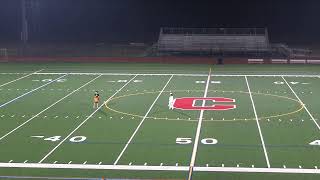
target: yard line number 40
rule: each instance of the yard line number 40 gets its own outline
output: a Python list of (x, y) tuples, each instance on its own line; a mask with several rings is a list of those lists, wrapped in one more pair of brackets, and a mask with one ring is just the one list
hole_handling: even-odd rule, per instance
[[(192, 138), (182, 138), (178, 137), (177, 139), (176, 137), (176, 144), (186, 145), (187, 144), (191, 144), (192, 142)], [(207, 145), (213, 145), (218, 143), (218, 140), (213, 138), (205, 138), (201, 140), (201, 143)]]
[[(87, 138), (84, 136), (75, 136), (71, 138), (68, 140), (71, 142), (77, 143), (85, 141)], [(59, 141), (61, 140), (61, 136), (53, 136), (51, 137), (46, 138), (43, 140), (48, 141), (53, 141), (51, 142)]]
[[(43, 139), (45, 141), (49, 141), (53, 142), (60, 141), (62, 137), (63, 136), (53, 136), (49, 137), (41, 136), (31, 136), (32, 138), (36, 138)], [(84, 136), (73, 136), (75, 137), (71, 137), (69, 140), (70, 142), (77, 143), (83, 142), (88, 138)]]

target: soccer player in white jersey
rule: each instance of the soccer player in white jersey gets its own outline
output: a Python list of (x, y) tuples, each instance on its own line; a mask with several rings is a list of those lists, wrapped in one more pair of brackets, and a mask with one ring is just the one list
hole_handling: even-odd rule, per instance
[(170, 93), (168, 106), (170, 107), (168, 108), (173, 110), (175, 108), (173, 106), (174, 102), (174, 98), (172, 93)]

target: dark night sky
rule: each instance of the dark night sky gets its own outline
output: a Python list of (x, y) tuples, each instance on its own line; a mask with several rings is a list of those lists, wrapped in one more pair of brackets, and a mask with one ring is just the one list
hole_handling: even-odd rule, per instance
[[(33, 34), (32, 39), (37, 40), (49, 41), (53, 40), (58, 41), (112, 42), (121, 41), (149, 42), (156, 41), (159, 32), (159, 28), (163, 26), (168, 27), (267, 27), (273, 42), (320, 43), (320, 0), (222, 0), (218, 1), (212, 0), (196, 0), (192, 1), (182, 0), (163, 0), (159, 1), (149, 0), (40, 0), (40, 8), (34, 14), (33, 18), (37, 23), (37, 28)], [(20, 25), (20, 0), (0, 0), (0, 41), (14, 41), (19, 39)]]

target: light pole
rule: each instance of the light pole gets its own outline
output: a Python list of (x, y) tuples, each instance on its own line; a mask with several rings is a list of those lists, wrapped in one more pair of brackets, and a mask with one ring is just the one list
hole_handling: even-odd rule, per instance
[(21, 41), (22, 41), (24, 45), (26, 45), (29, 37), (28, 26), (27, 9), (27, 1), (25, 0), (21, 0), (21, 25), (22, 29), (21, 34)]

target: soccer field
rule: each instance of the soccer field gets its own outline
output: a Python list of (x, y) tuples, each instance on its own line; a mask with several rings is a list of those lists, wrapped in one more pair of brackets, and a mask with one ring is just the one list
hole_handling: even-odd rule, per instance
[[(223, 66), (162, 64), (126, 64), (108, 63), (86, 64), (69, 63), (61, 64), (9, 64), (0, 65), (0, 178), (17, 179), (27, 177), (52, 177), (85, 179), (96, 178), (167, 179), (221, 180), (229, 179), (246, 180), (264, 180), (272, 178), (273, 180), (294, 179), (316, 180), (320, 178), (320, 108), (320, 66), (296, 65), (230, 65)], [(97, 109), (93, 109), (93, 93), (99, 91), (101, 101)], [(175, 99), (174, 110), (168, 110), (169, 93), (173, 93)]]

